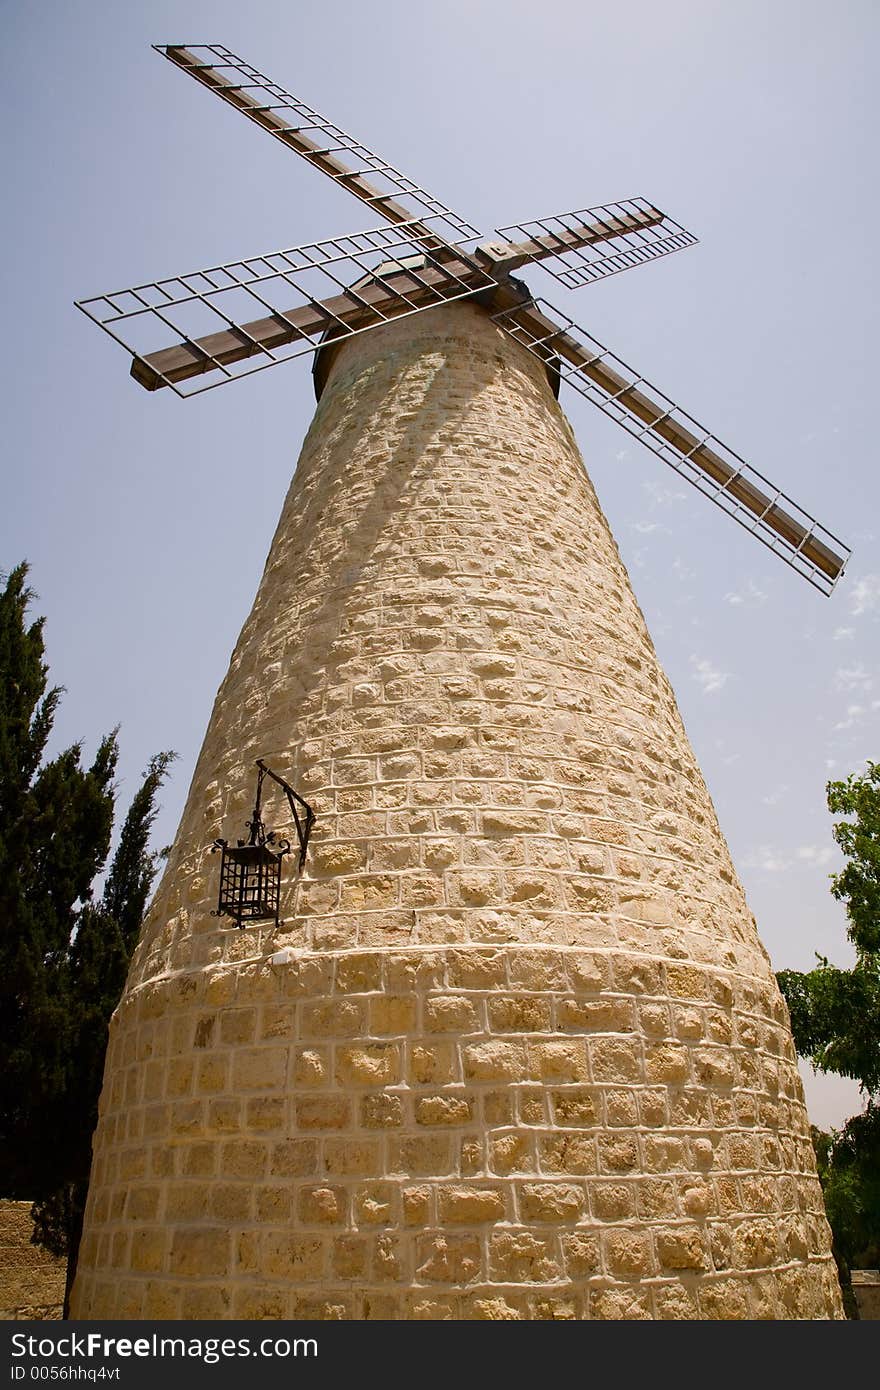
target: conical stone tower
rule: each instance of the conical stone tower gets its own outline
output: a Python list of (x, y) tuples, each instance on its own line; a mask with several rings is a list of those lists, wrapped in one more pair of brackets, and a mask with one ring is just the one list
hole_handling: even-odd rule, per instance
[[(264, 577), (218, 697), (172, 855), (144, 926), (126, 990), (114, 1017), (73, 1308), (76, 1318), (772, 1318), (841, 1316), (839, 1293), (787, 1016), (675, 705), (612, 538), (542, 366), (475, 306), (456, 304), (378, 328), (338, 348), (269, 555)], [(238, 836), (250, 811), (257, 756), (278, 770), (314, 805), (318, 818), (302, 879), (289, 870), (280, 926), (237, 930), (215, 916), (218, 863), (205, 852), (217, 835)], [(269, 797), (267, 822), (284, 820)]]

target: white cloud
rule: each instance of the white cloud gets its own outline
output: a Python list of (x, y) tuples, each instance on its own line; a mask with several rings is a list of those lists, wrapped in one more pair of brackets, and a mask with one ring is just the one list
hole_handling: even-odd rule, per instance
[(758, 587), (752, 580), (748, 580), (744, 589), (739, 592), (734, 591), (725, 595), (725, 601), (732, 606), (743, 606), (754, 607), (762, 605), (766, 600), (767, 594)]
[(625, 460), (629, 455), (629, 451), (626, 449), (622, 449), (617, 451), (615, 455), (615, 461), (621, 462)]
[(880, 613), (880, 575), (874, 574), (868, 574), (856, 581), (850, 592), (850, 606), (853, 616), (862, 616), (868, 614)]
[(667, 528), (661, 528), (660, 524), (655, 522), (640, 521), (631, 524), (633, 530), (642, 535), (647, 535), (659, 530)]
[(711, 665), (710, 661), (692, 654), (690, 658), (690, 662), (694, 669), (693, 677), (698, 683), (705, 694), (716, 693), (722, 689), (729, 677), (729, 673), (722, 672)]
[(740, 760), (741, 754), (739, 751), (729, 752), (728, 747), (724, 740), (716, 739), (714, 745), (718, 753), (721, 764), (725, 766), (731, 766)]
[(845, 718), (834, 725), (832, 730), (839, 731), (849, 729), (859, 722), (866, 711), (864, 706), (856, 704), (852, 704), (847, 707)]
[(834, 849), (830, 846), (820, 846), (806, 845), (798, 847), (795, 851), (795, 856), (798, 861), (814, 867), (823, 867), (831, 861), (834, 855)]
[(870, 691), (873, 687), (873, 679), (861, 664), (848, 668), (840, 667), (835, 673), (835, 688), (845, 692), (854, 691)]
[(681, 582), (685, 582), (695, 577), (695, 571), (687, 567), (680, 557), (676, 557), (673, 562), (671, 567), (673, 572)]
[(851, 627), (837, 627), (833, 633), (833, 640), (837, 641), (846, 640), (851, 640), (855, 635), (855, 628)]
[(762, 803), (768, 806), (774, 806), (778, 804), (782, 801), (789, 790), (788, 785), (783, 784), (762, 798)]
[(834, 847), (826, 846), (802, 845), (791, 851), (783, 851), (771, 845), (756, 846), (743, 860), (743, 867), (767, 873), (781, 873), (797, 867), (823, 868), (834, 858)]
[(777, 850), (770, 846), (759, 846), (743, 859), (743, 867), (771, 873), (786, 871), (791, 865), (791, 861)]
[(683, 500), (686, 496), (684, 492), (665, 486), (661, 482), (651, 481), (645, 481), (642, 485), (644, 491), (656, 505), (664, 505), (673, 501)]

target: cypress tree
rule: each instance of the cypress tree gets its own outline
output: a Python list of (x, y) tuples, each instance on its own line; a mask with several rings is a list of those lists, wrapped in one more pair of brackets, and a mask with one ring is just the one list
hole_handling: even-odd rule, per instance
[(43, 759), (62, 689), (48, 686), (42, 618), (28, 624), (27, 611), (33, 596), (27, 585), (27, 565), (22, 563), (10, 573), (0, 596), (0, 1052), (0, 1196), (34, 1201), (35, 1242), (68, 1259), (68, 1294), (75, 1269), (109, 1021), (120, 994), (159, 858), (148, 849), (158, 793), (173, 754), (163, 752), (152, 760), (128, 810), (100, 899), (93, 902), (93, 884), (108, 859), (114, 817), (118, 730), (103, 737), (91, 766), (82, 766), (82, 744), (75, 744), (47, 762)]

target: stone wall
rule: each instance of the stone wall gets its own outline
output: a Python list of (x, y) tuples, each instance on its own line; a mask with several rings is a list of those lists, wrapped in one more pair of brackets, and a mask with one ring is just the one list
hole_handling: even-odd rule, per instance
[(42, 1249), (30, 1243), (33, 1224), (30, 1217), (31, 1202), (0, 1201), (0, 1320), (39, 1320), (61, 1318), (66, 1276), (66, 1261), (52, 1256)]
[[(74, 1307), (78, 1317), (839, 1317), (839, 1296), (787, 1016), (669, 688), (568, 427), (540, 365), (474, 306), (457, 304), (373, 331), (340, 349), (305, 443), (258, 594), (218, 696), (174, 848), (142, 933), (126, 992), (114, 1019)], [(303, 879), (289, 873), (282, 926), (237, 932), (215, 919), (218, 864), (205, 851), (215, 837), (242, 834), (260, 756), (313, 803), (318, 817)], [(282, 800), (263, 802), (268, 824), (284, 820)], [(286, 945), (289, 964), (268, 961)]]
[(880, 1270), (852, 1270), (851, 1277), (853, 1293), (856, 1303), (860, 1320), (880, 1320)]

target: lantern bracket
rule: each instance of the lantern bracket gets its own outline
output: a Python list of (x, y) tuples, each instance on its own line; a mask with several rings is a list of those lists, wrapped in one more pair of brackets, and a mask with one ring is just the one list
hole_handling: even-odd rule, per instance
[(253, 813), (247, 824), (250, 833), (247, 840), (238, 839), (236, 847), (231, 848), (228, 841), (218, 838), (213, 843), (211, 852), (221, 851), (221, 868), (218, 907), (212, 915), (233, 917), (240, 929), (248, 922), (274, 918), (277, 927), (279, 920), (281, 862), (291, 848), (291, 841), (266, 828), (261, 811), (263, 781), (267, 775), (283, 789), (287, 798), (299, 842), (299, 872), (303, 868), (315, 813), (299, 794), (260, 759)]
[(300, 850), (299, 865), (300, 873), (304, 866), (311, 829), (315, 819), (315, 814), (311, 807), (284, 779), (279, 776), (259, 758), (256, 764), (259, 769), (254, 817), (257, 822), (260, 833), (264, 833), (262, 827), (262, 822), (259, 815), (263, 777), (267, 775), (282, 788), (287, 798), (297, 835)]

